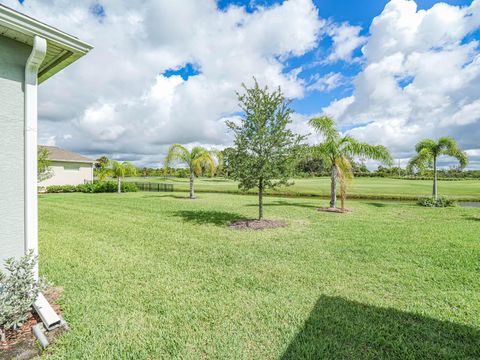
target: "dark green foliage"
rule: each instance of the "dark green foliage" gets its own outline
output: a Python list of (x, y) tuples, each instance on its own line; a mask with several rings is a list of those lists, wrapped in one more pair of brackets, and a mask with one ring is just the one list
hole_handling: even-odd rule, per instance
[(440, 196), (436, 198), (434, 197), (425, 197), (419, 198), (417, 204), (426, 207), (452, 207), (456, 206), (456, 204), (455, 200), (448, 198), (444, 196)]
[(44, 181), (52, 177), (53, 173), (50, 167), (50, 161), (48, 160), (49, 152), (47, 148), (40, 146), (37, 149), (37, 181), (40, 182)]
[(137, 172), (138, 176), (145, 177), (168, 177), (185, 178), (189, 178), (189, 169), (185, 168), (174, 168), (170, 167), (164, 168), (166, 167), (158, 168), (149, 168), (146, 167), (142, 168), (137, 168)]
[(98, 169), (104, 169), (108, 168), (109, 165), (110, 167), (110, 161), (107, 156), (103, 156), (97, 159), (96, 158), (95, 168)]
[(4, 338), (5, 330), (18, 328), (27, 318), (29, 312), (40, 291), (44, 289), (44, 280), (36, 281), (34, 277), (34, 270), (37, 262), (37, 258), (31, 251), (19, 259), (10, 258), (5, 261), (5, 269), (6, 273), (0, 272), (0, 281), (2, 285), (0, 288), (0, 337)]
[(111, 163), (111, 162), (106, 156), (102, 156), (96, 160), (94, 172), (95, 176), (101, 181), (104, 181), (110, 174), (111, 173), (109, 167)]
[[(57, 186), (59, 185), (51, 186), (47, 187), (47, 193), (68, 193), (72, 192), (95, 193), (108, 193), (117, 192), (118, 188), (118, 184), (113, 181), (94, 181), (96, 182), (77, 185), (65, 185)], [(134, 183), (130, 182), (121, 182), (121, 188), (122, 192), (134, 192), (139, 191), (137, 187)]]
[(73, 185), (52, 185), (47, 187), (47, 192), (50, 193), (63, 193), (76, 192), (78, 191), (77, 186)]
[(229, 155), (229, 168), (231, 178), (239, 181), (239, 189), (247, 191), (256, 187), (259, 192), (259, 219), (263, 218), (263, 208), (262, 201), (263, 193), (266, 189), (289, 184), (289, 179), (293, 176), (296, 163), (300, 157), (302, 136), (297, 135), (287, 128), (291, 121), (291, 115), (292, 111), (280, 88), (270, 93), (267, 87), (261, 88), (255, 79), (255, 84), (251, 89), (243, 85), (245, 93), (238, 95), (239, 105), (243, 112), (240, 122), (227, 121), (228, 128), (233, 131), (235, 137), (233, 149)]

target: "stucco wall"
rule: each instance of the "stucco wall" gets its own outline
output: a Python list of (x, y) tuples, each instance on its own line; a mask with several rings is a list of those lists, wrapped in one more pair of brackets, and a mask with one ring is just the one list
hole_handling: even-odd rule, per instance
[(17, 257), (22, 255), (24, 251), (24, 137), (24, 95), (23, 91), (24, 69), (27, 59), (31, 51), (30, 47), (0, 35), (0, 127), (1, 131), (0, 152), (0, 269), (4, 259), (13, 256)]
[(93, 181), (93, 169), (91, 163), (79, 163), (65, 162), (51, 161), (50, 167), (53, 173), (52, 177), (40, 183), (39, 186), (62, 185), (75, 185), (82, 184), (86, 181), (90, 182)]

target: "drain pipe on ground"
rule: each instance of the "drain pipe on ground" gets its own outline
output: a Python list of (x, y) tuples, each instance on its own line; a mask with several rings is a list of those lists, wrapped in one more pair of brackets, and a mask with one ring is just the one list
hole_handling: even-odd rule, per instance
[[(38, 229), (37, 158), (37, 98), (38, 72), (47, 52), (47, 42), (44, 38), (34, 35), (32, 51), (26, 63), (25, 71), (24, 92), (24, 124), (25, 128), (24, 139), (25, 164), (24, 173), (24, 200), (25, 206), (24, 217), (25, 252), (33, 250), (35, 256), (38, 256)], [(50, 330), (61, 325), (61, 319), (55, 312), (43, 295), (44, 294), (40, 294), (34, 304), (34, 308), (44, 323), (47, 330)], [(38, 281), (38, 263), (34, 271), (34, 276)]]

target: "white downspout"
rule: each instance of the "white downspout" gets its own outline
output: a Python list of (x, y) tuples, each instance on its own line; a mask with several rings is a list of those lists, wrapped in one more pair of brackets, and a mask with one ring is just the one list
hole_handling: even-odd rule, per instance
[[(25, 252), (32, 250), (37, 257), (38, 253), (38, 233), (37, 168), (37, 94), (38, 72), (41, 64), (45, 57), (47, 49), (47, 43), (45, 39), (35, 35), (34, 39), (32, 51), (26, 63), (25, 71), (24, 94), (24, 124), (25, 128), (24, 141), (24, 154), (25, 160), (24, 167), (24, 222)], [(38, 280), (38, 263), (33, 273)]]
[[(25, 160), (24, 177), (24, 222), (25, 252), (32, 250), (37, 257), (38, 253), (38, 207), (37, 158), (37, 96), (38, 74), (39, 69), (46, 55), (47, 47), (47, 43), (45, 39), (35, 35), (34, 38), (32, 51), (26, 63), (25, 71), (24, 94), (24, 123), (25, 127), (24, 142), (24, 156)], [(49, 331), (61, 324), (61, 319), (48, 303), (43, 294), (39, 294), (34, 306), (38, 314)], [(34, 270), (34, 277), (38, 280), (38, 262)]]

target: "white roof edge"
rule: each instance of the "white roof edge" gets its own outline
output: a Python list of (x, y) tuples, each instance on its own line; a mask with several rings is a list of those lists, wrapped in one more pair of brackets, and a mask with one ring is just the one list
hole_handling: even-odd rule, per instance
[(7, 7), (1, 4), (0, 5), (0, 24), (29, 36), (37, 35), (54, 42), (75, 53), (85, 54), (93, 48), (93, 46), (75, 37), (57, 29)]
[(94, 160), (71, 160), (53, 159), (48, 159), (48, 161), (53, 162), (60, 162), (75, 163), (92, 164), (96, 163), (98, 161)]

